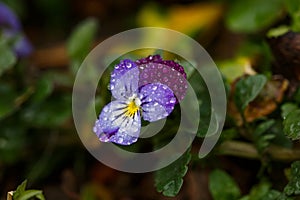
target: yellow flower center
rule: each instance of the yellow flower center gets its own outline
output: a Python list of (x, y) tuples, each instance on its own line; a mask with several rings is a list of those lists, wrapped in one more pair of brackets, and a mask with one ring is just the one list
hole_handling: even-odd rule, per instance
[(137, 98), (132, 100), (128, 103), (126, 110), (125, 115), (129, 117), (133, 117), (138, 110), (140, 109), (140, 105), (141, 103), (139, 99)]

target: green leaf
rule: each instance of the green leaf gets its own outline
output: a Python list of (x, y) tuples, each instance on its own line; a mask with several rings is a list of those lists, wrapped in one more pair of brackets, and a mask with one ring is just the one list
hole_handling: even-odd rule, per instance
[(178, 159), (174, 162), (168, 166), (157, 171), (156, 170), (155, 177), (155, 185), (158, 192), (162, 192), (165, 196), (173, 197), (177, 195), (181, 188), (183, 183), (183, 178), (186, 173), (188, 169), (187, 164), (190, 162), (191, 158), (190, 149), (189, 149)]
[(19, 198), (15, 199), (14, 197), (14, 200), (29, 200), (30, 198), (37, 197), (41, 200), (44, 200), (45, 199), (43, 195), (42, 196), (42, 191), (40, 190), (27, 190), (25, 191), (21, 194)]
[(275, 120), (271, 120), (273, 119), (269, 120), (268, 120), (258, 125), (254, 132), (254, 138), (256, 146), (259, 152), (262, 152), (265, 148), (269, 146), (270, 142), (274, 137), (275, 139), (275, 134), (270, 133), (264, 134), (267, 130), (268, 130), (275, 124)]
[[(191, 74), (190, 79), (189, 77), (189, 82), (193, 88), (197, 96), (197, 97), (199, 104), (200, 116), (199, 128), (197, 134), (198, 137), (204, 137), (207, 135), (211, 135), (214, 133), (208, 133), (208, 130), (212, 113), (211, 110), (211, 102), (209, 92), (204, 80), (203, 79), (200, 74), (195, 72), (196, 73)], [(188, 106), (188, 109), (186, 113), (189, 113), (188, 110), (195, 110), (194, 106), (198, 106), (193, 103)], [(185, 118), (190, 121), (193, 122), (194, 119), (192, 118), (188, 115), (186, 115)], [(216, 116), (212, 116), (213, 120), (212, 125), (216, 127), (217, 123), (213, 123), (215, 121)]]
[(266, 77), (263, 75), (252, 75), (254, 76), (249, 76), (242, 79), (237, 82), (235, 91), (234, 98), (235, 103), (240, 111), (240, 112), (244, 112), (243, 111), (249, 103), (255, 99), (259, 93), (263, 88), (267, 81)]
[(47, 77), (43, 77), (37, 81), (35, 92), (32, 98), (34, 102), (40, 102), (50, 95), (52, 93), (53, 89), (53, 85), (52, 81), (48, 78)]
[(271, 120), (273, 119), (269, 120), (268, 120), (258, 125), (254, 132), (255, 135), (257, 136), (261, 135), (267, 131), (269, 129), (270, 129), (275, 122), (275, 120)]
[(281, 107), (281, 115), (283, 119), (286, 119), (287, 116), (291, 111), (299, 109), (298, 108), (298, 106), (296, 104), (288, 102), (288, 103), (283, 104)]
[(291, 178), (289, 182), (285, 188), (284, 189), (284, 193), (289, 196), (292, 195), (300, 195), (300, 161), (295, 161), (291, 166)]
[(40, 193), (35, 196), (36, 198), (41, 200), (45, 200), (45, 198), (42, 192)]
[(290, 27), (284, 25), (282, 26), (278, 26), (280, 27), (273, 28), (268, 31), (267, 36), (268, 38), (277, 37), (278, 37), (286, 33), (290, 30)]
[(286, 117), (283, 122), (284, 130), (285, 135), (289, 138), (293, 140), (295, 140), (300, 139), (300, 109), (298, 109), (290, 112)]
[(43, 195), (41, 190), (26, 190), (27, 180), (25, 180), (18, 186), (16, 190), (13, 194), (13, 199), (16, 200), (28, 200), (34, 197), (41, 200), (45, 200), (45, 199), (44, 195)]
[(261, 182), (257, 185), (252, 188), (249, 195), (246, 196), (248, 196), (247, 200), (265, 200), (265, 197), (264, 197), (269, 191), (271, 187), (271, 184), (269, 182), (263, 181)]
[(67, 43), (67, 50), (70, 57), (72, 61), (73, 71), (73, 72), (77, 72), (77, 70), (83, 60), (88, 53), (90, 49), (98, 27), (98, 24), (96, 20), (92, 18), (89, 18), (78, 25), (72, 33)]
[(290, 15), (292, 19), (292, 27), (293, 31), (299, 32), (300, 30), (300, 0), (288, 0), (284, 1), (284, 2), (288, 12)]
[(289, 12), (290, 16), (291, 15), (299, 14), (300, 12), (300, 0), (285, 0), (284, 2), (288, 12)]
[(283, 125), (281, 120), (276, 120), (275, 124), (272, 126), (268, 132), (276, 136), (274, 137), (276, 138), (272, 139), (272, 144), (273, 144), (284, 147), (290, 149), (291, 149), (293, 145), (292, 141), (288, 138), (286, 136), (283, 131)]
[(232, 30), (237, 32), (252, 33), (263, 29), (271, 25), (280, 17), (282, 9), (282, 0), (274, 0), (271, 2), (263, 0), (245, 0), (241, 1), (239, 0), (235, 0), (229, 4), (230, 6), (225, 19), (225, 22), (228, 28)]
[[(0, 41), (0, 76), (7, 70), (11, 68), (16, 62), (16, 58), (13, 52), (9, 47), (4, 41)], [(1, 38), (1, 34), (0, 36)]]
[(217, 169), (216, 168), (209, 176), (209, 189), (212, 195), (214, 200), (235, 200), (239, 198), (241, 194), (240, 190), (234, 179), (225, 172), (221, 170)]
[(15, 192), (14, 193), (14, 197), (17, 198), (24, 192), (25, 192), (26, 187), (27, 183), (27, 180), (24, 180), (17, 188)]
[(263, 196), (264, 197), (260, 199), (262, 200), (293, 200), (293, 198), (288, 197), (284, 194), (276, 190), (270, 190), (268, 193)]

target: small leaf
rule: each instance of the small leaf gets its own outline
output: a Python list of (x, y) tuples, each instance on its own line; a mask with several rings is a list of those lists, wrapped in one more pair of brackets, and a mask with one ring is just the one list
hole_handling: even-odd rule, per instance
[(300, 0), (286, 0), (284, 2), (286, 6), (287, 10), (292, 18), (292, 27), (293, 31), (297, 31), (296, 32), (300, 31)]
[(256, 184), (251, 190), (249, 195), (246, 196), (248, 196), (247, 200), (265, 200), (265, 197), (264, 196), (269, 193), (270, 187), (271, 189), (271, 184), (269, 182), (264, 181), (260, 182), (257, 186)]
[(263, 75), (252, 75), (254, 76), (249, 76), (240, 80), (237, 82), (235, 91), (234, 98), (235, 103), (240, 111), (240, 112), (244, 112), (243, 111), (249, 103), (255, 99), (259, 93), (263, 88), (266, 83), (267, 80), (265, 76)]
[(263, 29), (271, 25), (276, 20), (280, 17), (282, 8), (282, 0), (273, 0), (271, 4), (269, 1), (259, 0), (246, 0), (242, 1), (236, 0), (231, 2), (225, 21), (228, 28), (232, 30), (237, 32), (252, 33)]
[(273, 125), (269, 131), (271, 133), (276, 136), (274, 137), (276, 138), (272, 139), (272, 144), (273, 144), (284, 147), (288, 149), (291, 149), (293, 146), (293, 142), (288, 138), (286, 136), (283, 131), (283, 125), (281, 120), (277, 120), (274, 125)]
[(45, 200), (45, 198), (42, 192), (40, 193), (35, 196), (36, 198), (41, 200)]
[(191, 158), (190, 149), (189, 149), (177, 160), (168, 166), (159, 170), (155, 173), (155, 185), (158, 192), (162, 192), (165, 196), (173, 197), (177, 195), (183, 183), (183, 179), (182, 179), (186, 173), (188, 168), (187, 165), (190, 162)]
[(25, 191), (27, 183), (27, 180), (24, 180), (17, 188), (15, 192), (13, 193), (14, 199), (16, 199), (20, 197)]
[(287, 116), (291, 111), (299, 109), (298, 108), (298, 106), (296, 104), (292, 103), (286, 103), (282, 105), (281, 108), (281, 115), (283, 119), (286, 119)]
[(273, 119), (269, 120), (268, 120), (258, 125), (254, 132), (254, 138), (256, 146), (260, 153), (261, 152), (265, 149), (265, 148), (269, 146), (270, 142), (274, 137), (275, 139), (275, 134), (269, 133), (265, 134), (265, 132), (269, 129), (275, 124), (275, 120), (271, 120)]
[(289, 196), (292, 195), (300, 195), (300, 161), (295, 161), (291, 166), (291, 179), (287, 185), (284, 189), (284, 193)]
[(241, 194), (240, 190), (238, 186), (231, 176), (230, 176), (225, 172), (221, 170), (215, 169), (209, 176), (209, 189), (212, 195), (214, 200), (235, 200), (239, 198)]
[(72, 67), (74, 67), (74, 72), (77, 72), (77, 70), (83, 60), (88, 53), (90, 49), (95, 35), (98, 27), (97, 21), (95, 19), (91, 18), (84, 21), (75, 28), (68, 41), (67, 46), (67, 50), (70, 57), (72, 61), (72, 65), (77, 65)]
[(28, 200), (34, 197), (41, 200), (45, 200), (45, 199), (44, 195), (43, 195), (41, 190), (26, 190), (27, 180), (26, 180), (22, 182), (21, 185), (18, 186), (16, 190), (13, 194), (13, 199), (16, 200)]
[(271, 127), (275, 122), (275, 120), (271, 120), (273, 119), (269, 120), (268, 120), (258, 125), (256, 129), (255, 130), (254, 134), (257, 136), (261, 135), (269, 129), (271, 128)]
[(290, 30), (290, 27), (286, 26), (281, 26), (279, 27), (273, 28), (268, 31), (267, 36), (268, 38), (277, 37), (278, 37), (286, 33)]
[(283, 122), (284, 129), (284, 133), (285, 133), (287, 137), (293, 140), (295, 140), (300, 139), (300, 109), (298, 109), (290, 112), (286, 117)]
[(53, 84), (51, 80), (45, 77), (43, 77), (37, 81), (35, 93), (34, 92), (33, 98), (32, 96), (34, 102), (40, 102), (50, 95), (53, 90)]
[(42, 191), (40, 190), (27, 190), (23, 192), (20, 197), (15, 199), (14, 197), (14, 200), (29, 200), (30, 198), (37, 197), (41, 200), (44, 200), (45, 199), (43, 195), (42, 196)]
[(293, 200), (293, 198), (288, 197), (284, 194), (276, 190), (270, 190), (267, 194), (263, 196), (264, 197), (260, 199), (262, 200)]
[(16, 58), (12, 50), (6, 45), (4, 41), (0, 41), (0, 76), (7, 70), (11, 68), (16, 62)]

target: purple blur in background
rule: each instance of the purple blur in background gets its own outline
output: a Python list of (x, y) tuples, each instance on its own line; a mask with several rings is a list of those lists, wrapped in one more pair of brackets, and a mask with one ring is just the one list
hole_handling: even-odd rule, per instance
[(21, 24), (18, 18), (14, 12), (6, 5), (4, 3), (0, 2), (0, 36), (12, 41), (12, 48), (15, 53), (17, 57), (21, 58), (29, 56), (32, 53), (33, 49), (32, 45), (22, 31)]

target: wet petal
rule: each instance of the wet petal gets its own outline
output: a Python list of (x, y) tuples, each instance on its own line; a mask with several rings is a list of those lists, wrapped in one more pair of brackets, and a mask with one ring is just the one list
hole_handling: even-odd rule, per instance
[(123, 100), (127, 99), (132, 96), (136, 93), (138, 88), (139, 74), (139, 70), (136, 64), (132, 61), (127, 59), (122, 61), (117, 65), (116, 65), (114, 70), (111, 75), (110, 87), (113, 97), (117, 99), (123, 99)]
[(93, 130), (102, 142), (112, 142), (123, 145), (129, 145), (137, 141), (140, 131), (141, 123), (140, 114), (138, 110), (133, 117), (130, 117), (125, 115), (127, 108), (127, 102), (123, 101), (115, 100), (117, 101), (113, 101), (104, 107), (100, 114), (99, 118), (96, 122)]
[(151, 122), (159, 120), (166, 117), (173, 111), (176, 101), (176, 99), (171, 89), (167, 86), (163, 84), (159, 83), (153, 83), (144, 86), (140, 89), (139, 96), (141, 100), (142, 113), (144, 120), (150, 121)]
[(186, 94), (187, 86), (186, 74), (183, 67), (179, 64), (174, 61), (170, 60), (163, 60), (159, 55), (149, 56), (149, 57), (138, 60), (136, 62), (140, 70), (140, 75), (139, 86), (143, 86), (152, 83), (161, 83), (166, 85), (172, 90), (176, 97), (178, 101), (182, 100)]

